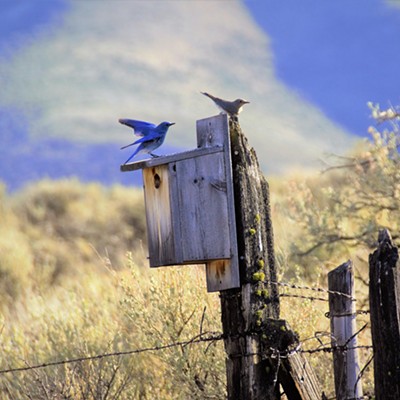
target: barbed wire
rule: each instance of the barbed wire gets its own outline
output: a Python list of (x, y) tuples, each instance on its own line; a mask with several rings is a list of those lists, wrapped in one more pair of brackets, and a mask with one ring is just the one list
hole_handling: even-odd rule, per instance
[(306, 299), (312, 301), (319, 301), (328, 302), (329, 300), (324, 298), (309, 296), (299, 295), (284, 293), (283, 294), (279, 294), (279, 297), (296, 298)]
[(352, 301), (356, 301), (356, 299), (350, 295), (342, 292), (330, 290), (325, 288), (317, 287), (312, 287), (304, 285), (299, 285), (286, 282), (278, 281), (270, 281), (266, 280), (265, 283), (289, 288), (294, 289), (305, 290), (309, 290), (323, 293), (332, 294), (345, 297), (351, 299)]
[[(163, 345), (106, 353), (49, 362), (21, 367), (11, 368), (0, 370), (0, 375), (8, 373), (22, 372), (32, 370), (74, 363), (97, 360), (112, 357), (119, 357), (127, 355), (132, 355), (147, 352), (159, 351), (180, 346), (183, 347), (193, 344), (205, 342), (211, 343), (224, 339), (224, 335), (219, 332), (202, 332), (202, 326), (205, 310), (203, 310), (200, 333), (189, 340), (170, 343)], [(296, 353), (305, 353), (312, 354), (320, 352), (346, 351), (356, 349), (371, 349), (373, 346), (355, 346), (351, 347), (345, 346), (331, 346), (327, 345), (320, 340), (321, 346), (313, 349), (301, 349), (302, 346), (305, 341), (318, 338), (318, 332), (315, 337), (309, 338), (297, 343), (294, 348), (283, 351), (271, 348), (271, 354), (276, 357), (286, 358)], [(279, 281), (268, 281), (265, 282), (291, 289), (316, 291), (322, 293), (333, 294), (345, 297), (355, 301), (353, 297), (345, 293), (334, 291), (319, 287), (313, 287), (288, 283)], [(328, 302), (329, 300), (320, 297), (308, 296), (286, 293), (278, 294), (279, 297), (298, 298)], [(369, 313), (369, 310), (360, 310), (347, 315), (363, 314)], [(251, 335), (256, 332), (248, 332), (244, 335)], [(330, 318), (330, 314), (328, 311), (325, 316)], [(348, 316), (344, 313), (342, 316)]]
[(350, 316), (363, 315), (370, 314), (370, 310), (356, 310), (355, 312), (351, 313), (336, 314), (332, 316), (330, 312), (329, 311), (325, 313), (325, 317), (331, 319), (329, 318), (336, 317), (345, 317)]
[(359, 373), (357, 377), (356, 383), (354, 385), (354, 390), (356, 393), (356, 389), (358, 384), (361, 380), (369, 366), (373, 360), (374, 358), (374, 354), (372, 354), (372, 355), (366, 363)]
[[(98, 360), (106, 358), (138, 354), (146, 352), (160, 351), (176, 347), (185, 347), (194, 344), (207, 342), (211, 344), (218, 341), (222, 340), (226, 337), (223, 333), (217, 332), (206, 332), (199, 334), (188, 340), (176, 342), (144, 348), (140, 348), (122, 351), (98, 354), (90, 356), (79, 357), (43, 363), (21, 367), (11, 368), (0, 370), (0, 375), (22, 372), (74, 363)], [(356, 349), (372, 349), (374, 346), (368, 345), (347, 346), (347, 344), (343, 345), (328, 345), (320, 341), (321, 346), (313, 349), (302, 349), (302, 345), (307, 341), (313, 339), (319, 339), (319, 336), (331, 336), (331, 334), (323, 332), (316, 332), (315, 336), (299, 341), (294, 347), (283, 350), (270, 347), (270, 357), (287, 358), (297, 353), (303, 353), (312, 354), (320, 352), (331, 353), (335, 351), (340, 351), (344, 352)], [(241, 336), (251, 336), (258, 332), (253, 332), (249, 331), (242, 334)], [(246, 356), (262, 355), (258, 352), (246, 354)], [(363, 328), (362, 327), (354, 336), (358, 335)], [(237, 356), (243, 356), (242, 354)]]
[(192, 344), (204, 342), (214, 342), (223, 339), (223, 334), (216, 332), (205, 332), (207, 333), (200, 334), (189, 340), (170, 343), (168, 344), (150, 347), (107, 353), (99, 354), (91, 356), (87, 356), (61, 360), (22, 367), (11, 368), (0, 370), (0, 375), (8, 373), (20, 372), (37, 369), (68, 364), (73, 363), (89, 361), (112, 357), (119, 357), (121, 356), (138, 354), (146, 352), (158, 351), (176, 347), (185, 347)]
[[(16, 373), (69, 364), (100, 360), (106, 358), (128, 356), (148, 352), (160, 351), (177, 347), (184, 347), (195, 344), (208, 342), (209, 346), (218, 341), (225, 339), (225, 334), (218, 332), (202, 332), (205, 310), (204, 308), (200, 328), (200, 333), (189, 340), (174, 342), (166, 344), (149, 347), (132, 349), (123, 351), (111, 352), (42, 363), (33, 365), (28, 365), (21, 367), (9, 368), (0, 370), (0, 375), (11, 373)], [(374, 346), (368, 345), (347, 346), (347, 342), (345, 345), (331, 345), (324, 343), (319, 339), (320, 333), (316, 332), (315, 336), (298, 342), (291, 348), (283, 350), (272, 348), (269, 349), (271, 357), (287, 358), (292, 356), (297, 353), (313, 354), (322, 352), (327, 353), (332, 353), (336, 351), (344, 352), (357, 349), (366, 349), (370, 350)], [(319, 287), (313, 287), (295, 284), (279, 281), (265, 281), (268, 283), (289, 289), (304, 290), (308, 290), (321, 293), (339, 295), (355, 301), (353, 297), (345, 293), (334, 291)], [(282, 293), (277, 296), (282, 297), (307, 299), (311, 301), (321, 301), (328, 302), (329, 300), (325, 298), (288, 293)], [(305, 342), (312, 339), (318, 339), (320, 343), (319, 347), (308, 349), (301, 348)], [(353, 313), (339, 315), (342, 316), (350, 316), (361, 314), (368, 314), (370, 310), (358, 310)], [(260, 332), (247, 332), (243, 335), (252, 335)], [(324, 315), (329, 318), (331, 317), (329, 311)], [(353, 336), (357, 336), (364, 328), (363, 328)], [(322, 333), (322, 335), (331, 336), (330, 334)], [(245, 354), (250, 356), (259, 354), (254, 354)]]
[(314, 354), (314, 353), (323, 352), (331, 353), (334, 351), (340, 351), (345, 352), (350, 350), (361, 349), (373, 349), (373, 345), (359, 345), (355, 346), (329, 346), (321, 347), (313, 349), (301, 349), (297, 352), (303, 353)]

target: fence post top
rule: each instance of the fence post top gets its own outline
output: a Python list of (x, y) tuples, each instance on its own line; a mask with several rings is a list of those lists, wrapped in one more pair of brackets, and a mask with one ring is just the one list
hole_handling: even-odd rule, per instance
[(338, 274), (340, 275), (347, 272), (348, 270), (352, 270), (353, 264), (351, 260), (349, 260), (344, 263), (340, 265), (336, 268), (332, 270), (328, 273), (328, 278), (331, 277), (332, 277), (336, 274)]
[(384, 229), (379, 230), (378, 239), (378, 243), (380, 244), (384, 242), (388, 242), (392, 244), (392, 238), (390, 233), (388, 229), (384, 228)]

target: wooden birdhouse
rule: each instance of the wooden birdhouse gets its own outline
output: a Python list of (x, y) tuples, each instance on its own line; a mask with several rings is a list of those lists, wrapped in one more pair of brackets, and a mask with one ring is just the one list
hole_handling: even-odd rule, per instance
[(144, 188), (150, 267), (194, 264), (206, 264), (207, 286), (209, 292), (240, 287), (232, 173), (231, 154), (228, 119), (225, 114), (197, 121), (197, 149), (175, 154), (127, 164), (121, 166), (121, 171), (131, 171), (142, 169)]

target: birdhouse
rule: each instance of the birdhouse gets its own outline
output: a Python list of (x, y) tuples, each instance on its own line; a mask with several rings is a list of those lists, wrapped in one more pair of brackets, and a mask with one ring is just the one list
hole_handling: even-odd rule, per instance
[(197, 121), (197, 149), (175, 154), (127, 164), (121, 166), (121, 171), (132, 171), (141, 169), (143, 177), (150, 267), (195, 264), (206, 264), (207, 288), (209, 292), (224, 290), (240, 286), (238, 261), (230, 141), (228, 119), (225, 114)]

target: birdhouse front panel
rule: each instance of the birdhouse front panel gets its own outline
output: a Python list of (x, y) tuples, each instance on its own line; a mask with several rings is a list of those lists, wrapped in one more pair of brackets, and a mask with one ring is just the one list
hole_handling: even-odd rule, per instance
[(219, 152), (183, 160), (176, 163), (176, 174), (178, 199), (177, 216), (180, 223), (182, 256), (185, 263), (217, 259), (229, 259), (232, 255), (228, 219), (227, 186), (223, 152)]

